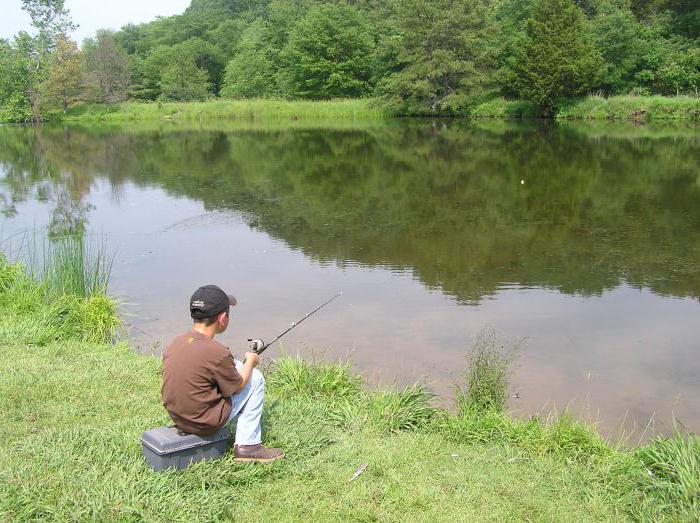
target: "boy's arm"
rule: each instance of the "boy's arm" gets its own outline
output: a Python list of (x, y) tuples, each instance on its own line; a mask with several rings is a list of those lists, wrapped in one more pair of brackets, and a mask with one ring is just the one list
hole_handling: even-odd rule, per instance
[(259, 357), (256, 353), (248, 352), (245, 356), (245, 360), (239, 371), (234, 364), (233, 357), (229, 354), (223, 357), (212, 371), (216, 383), (223, 396), (230, 396), (239, 392), (243, 389), (250, 379), (253, 369), (259, 362)]
[(239, 371), (238, 371), (242, 379), (240, 386), (236, 392), (240, 392), (245, 386), (248, 382), (252, 374), (253, 370), (259, 363), (259, 355), (254, 352), (246, 352), (244, 361), (242, 366)]

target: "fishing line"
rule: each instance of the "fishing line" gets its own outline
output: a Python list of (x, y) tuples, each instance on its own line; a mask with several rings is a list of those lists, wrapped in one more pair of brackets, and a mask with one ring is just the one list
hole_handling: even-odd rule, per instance
[(252, 350), (258, 354), (260, 354), (270, 346), (308, 318), (336, 299), (344, 293), (340, 290), (339, 292), (311, 311), (305, 314), (300, 320), (293, 322), (291, 326), (276, 337), (271, 342), (267, 343), (260, 339), (256, 339), (248, 338)]

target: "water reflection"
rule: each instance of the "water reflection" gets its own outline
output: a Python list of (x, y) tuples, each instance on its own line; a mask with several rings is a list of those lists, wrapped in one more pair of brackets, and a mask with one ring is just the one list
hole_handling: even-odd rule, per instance
[[(446, 123), (396, 122), (387, 125), (341, 129), (236, 129), (218, 125), (210, 127), (51, 128), (0, 127), (1, 209), (11, 223), (22, 223), (21, 211), (43, 215), (52, 235), (98, 227), (108, 233), (149, 233), (148, 239), (130, 236), (126, 252), (140, 253), (124, 260), (123, 288), (132, 289), (179, 279), (196, 256), (183, 251), (183, 244), (214, 245), (248, 275), (249, 293), (278, 293), (280, 304), (241, 312), (242, 320), (255, 324), (278, 310), (291, 320), (298, 313), (275, 308), (300, 298), (292, 283), (302, 278), (305, 290), (324, 277), (357, 291), (348, 298), (356, 306), (317, 328), (330, 347), (342, 336), (343, 350), (376, 344), (406, 348), (398, 365), (395, 351), (357, 357), (359, 367), (390, 370), (391, 377), (439, 376), (441, 389), (447, 390), (447, 369), (460, 368), (467, 338), (487, 319), (490, 324), (515, 336), (536, 338), (517, 378), (530, 399), (526, 411), (549, 398), (588, 394), (601, 401), (640, 408), (640, 419), (659, 409), (669, 412), (678, 394), (700, 396), (695, 342), (700, 284), (700, 147), (695, 129)], [(189, 282), (180, 289), (167, 284), (162, 297), (148, 303), (159, 315), (149, 323), (172, 327), (177, 308), (165, 303), (188, 291)], [(199, 273), (227, 268), (209, 259)], [(700, 422), (700, 407), (691, 401), (687, 411)], [(309, 303), (328, 292), (319, 284)], [(603, 377), (591, 386), (591, 372)], [(328, 276), (336, 266), (341, 275)], [(478, 307), (454, 307), (454, 302)]]
[(165, 130), (124, 132), (101, 129), (4, 128), (0, 133), (5, 188), (3, 212), (12, 216), (17, 202), (32, 197), (54, 201), (51, 228), (56, 232), (81, 230), (88, 218), (86, 196), (95, 177), (108, 178), (117, 199), (123, 182), (162, 187), (170, 194), (200, 200), (208, 210), (234, 209), (245, 213), (248, 223), (298, 248), (311, 258), (411, 270), (429, 287), (439, 289), (465, 302), (477, 302), (506, 282), (551, 287), (566, 293), (599, 294), (624, 282), (674, 296), (700, 296), (700, 154), (695, 134), (679, 138), (590, 139), (571, 129), (546, 127), (488, 129), (454, 124), (438, 130), (426, 123), (359, 130), (238, 131)]

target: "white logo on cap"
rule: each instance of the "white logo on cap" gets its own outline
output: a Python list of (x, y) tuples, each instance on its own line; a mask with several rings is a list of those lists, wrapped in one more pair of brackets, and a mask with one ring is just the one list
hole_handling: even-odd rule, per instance
[(200, 300), (194, 300), (193, 302), (192, 300), (191, 306), (195, 308), (203, 308), (204, 306), (204, 301)]

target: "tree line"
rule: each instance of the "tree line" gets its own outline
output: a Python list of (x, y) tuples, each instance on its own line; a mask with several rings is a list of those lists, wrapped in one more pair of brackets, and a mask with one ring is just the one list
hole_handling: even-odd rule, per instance
[(80, 46), (66, 35), (75, 27), (62, 0), (21, 0), (35, 27), (34, 35), (22, 30), (10, 41), (0, 39), (0, 121), (37, 121), (56, 111), (67, 111), (73, 104), (91, 102), (110, 104), (130, 99), (188, 101), (214, 98), (252, 98), (326, 99), (341, 97), (375, 97), (394, 113), (412, 115), (466, 115), (473, 106), (496, 97), (517, 98), (536, 103), (546, 115), (568, 100), (590, 93), (608, 95), (627, 94), (698, 95), (700, 84), (700, 8), (694, 0), (352, 0), (331, 2), (315, 0), (193, 0), (184, 13), (138, 25), (128, 25), (117, 31), (100, 30)]

